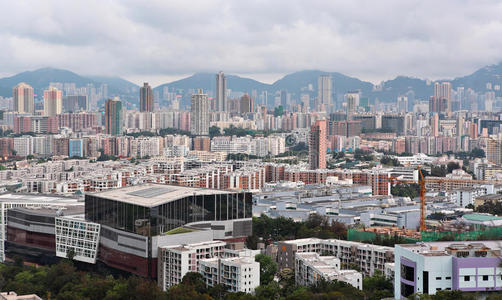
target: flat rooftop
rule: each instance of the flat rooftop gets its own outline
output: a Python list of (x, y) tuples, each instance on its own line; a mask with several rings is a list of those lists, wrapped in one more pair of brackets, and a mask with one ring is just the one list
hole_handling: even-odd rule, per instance
[(465, 219), (470, 221), (487, 222), (491, 221), (502, 220), (502, 217), (486, 214), (472, 213), (474, 214), (466, 214), (462, 217)]
[(157, 206), (169, 202), (193, 195), (204, 195), (227, 194), (235, 194), (236, 192), (222, 190), (199, 188), (186, 187), (182, 186), (148, 183), (145, 184), (109, 190), (103, 192), (88, 194), (116, 201), (129, 203), (142, 206), (151, 207)]
[(395, 245), (427, 256), (434, 256), (451, 255), (448, 253), (446, 253), (447, 248), (451, 247), (455, 248), (460, 248), (465, 247), (473, 250), (478, 247), (481, 248), (488, 248), (492, 250), (498, 250), (502, 248), (502, 244), (501, 241), (495, 240), (489, 240), (485, 241), (457, 241), (435, 242), (419, 242), (415, 244), (403, 244)]
[(4, 194), (0, 194), (0, 202), (15, 203), (42, 203), (53, 204), (51, 205), (62, 203), (60, 204), (76, 203), (80, 202), (83, 203), (83, 201), (79, 201), (79, 199), (74, 197), (66, 197), (53, 195), (37, 194), (8, 193)]

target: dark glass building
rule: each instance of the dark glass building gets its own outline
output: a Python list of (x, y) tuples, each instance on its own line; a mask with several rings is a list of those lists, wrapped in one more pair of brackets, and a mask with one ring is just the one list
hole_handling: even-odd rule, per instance
[(252, 194), (247, 192), (239, 192), (154, 184), (145, 184), (106, 191), (94, 194), (85, 194), (85, 220), (101, 224), (101, 233), (98, 260), (109, 266), (138, 275), (153, 278), (157, 276), (157, 249), (180, 238), (172, 230), (183, 226), (193, 228), (202, 232), (210, 230), (221, 240), (241, 242), (252, 233)]
[[(114, 194), (114, 192), (91, 195), (87, 195), (85, 199), (85, 208), (86, 220), (144, 236), (153, 236), (165, 233), (175, 228), (191, 223), (206, 221), (223, 221), (248, 218), (252, 218), (252, 194), (247, 192), (235, 193), (223, 192), (216, 193), (212, 190), (199, 189), (174, 186), (163, 186), (159, 187), (148, 187), (125, 194), (127, 195), (146, 199), (161, 198), (161, 202), (138, 201), (133, 203), (119, 199), (107, 198), (107, 195)], [(184, 195), (178, 190), (194, 190), (193, 194), (189, 193)]]

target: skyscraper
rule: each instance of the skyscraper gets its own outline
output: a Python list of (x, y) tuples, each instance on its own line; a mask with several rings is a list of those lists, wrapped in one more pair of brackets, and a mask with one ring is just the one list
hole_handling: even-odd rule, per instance
[(439, 117), (438, 113), (434, 113), (431, 120), (432, 124), (431, 123), (432, 131), (432, 136), (437, 137), (439, 134)]
[(280, 105), (285, 109), (287, 109), (287, 91), (283, 90), (281, 90), (280, 93)]
[(397, 111), (401, 113), (402, 112), (407, 112), (408, 108), (408, 97), (406, 96), (398, 96), (397, 99)]
[(49, 89), (44, 91), (44, 115), (47, 116), (55, 117), (57, 115), (62, 113), (62, 91), (54, 87), (50, 87)]
[(326, 161), (327, 143), (326, 139), (327, 135), (327, 125), (326, 120), (317, 120), (311, 127), (310, 135), (309, 148), (309, 161), (310, 169), (326, 169)]
[(207, 94), (203, 94), (200, 88), (197, 93), (192, 95), (191, 100), (190, 125), (190, 132), (194, 135), (200, 136), (204, 136), (209, 134), (209, 102)]
[(451, 83), (449, 82), (441, 82), (443, 83), (436, 82), (434, 85), (434, 96), (439, 105), (439, 110), (442, 112), (450, 112), (452, 111), (451, 94)]
[(215, 110), (219, 112), (222, 112), (227, 110), (227, 106), (226, 89), (227, 88), (226, 83), (226, 78), (223, 72), (221, 70), (216, 76), (216, 103)]
[(349, 92), (344, 95), (345, 101), (346, 99), (347, 109), (347, 114), (351, 115), (355, 112), (356, 112), (359, 105), (360, 96), (358, 92)]
[(13, 88), (14, 110), (19, 113), (27, 113), (34, 114), (34, 92), (32, 87), (26, 83), (22, 82), (17, 85)]
[(151, 87), (148, 83), (144, 83), (143, 87), (140, 88), (140, 111), (143, 112), (153, 112), (154, 110), (154, 99), (153, 92)]
[(117, 97), (114, 99), (110, 99), (106, 101), (105, 106), (105, 125), (106, 133), (112, 135), (120, 135), (122, 132), (122, 103)]
[(318, 94), (317, 98), (316, 109), (318, 109), (322, 105), (328, 110), (330, 110), (332, 103), (332, 80), (331, 75), (327, 74), (325, 75), (320, 75), (318, 78)]
[(239, 112), (242, 113), (248, 113), (253, 112), (253, 100), (246, 92), (240, 99), (240, 107)]

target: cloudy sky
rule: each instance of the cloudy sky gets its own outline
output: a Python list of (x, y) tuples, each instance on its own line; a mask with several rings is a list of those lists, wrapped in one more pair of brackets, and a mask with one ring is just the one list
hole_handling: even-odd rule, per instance
[(464, 1), (384, 0), (315, 0), (199, 1), (182, 0), (114, 1), (103, 0), (67, 1), (17, 1), (0, 1), (0, 75), (5, 76), (45, 66), (68, 69), (81, 74), (116, 75), (138, 83), (148, 80), (155, 85), (202, 71), (215, 72), (221, 69), (227, 73), (244, 75), (269, 83), (288, 73), (305, 69), (317, 69), (339, 72), (374, 82), (404, 75), (433, 79), (454, 77), (468, 74), (480, 67), (502, 61), (502, 2), (483, 0)]

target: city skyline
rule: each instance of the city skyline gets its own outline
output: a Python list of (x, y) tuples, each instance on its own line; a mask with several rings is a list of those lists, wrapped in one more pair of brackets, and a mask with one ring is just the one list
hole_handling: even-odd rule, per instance
[[(495, 38), (502, 30), (502, 26), (498, 20), (502, 6), (494, 1), (468, 1), (459, 6), (453, 1), (444, 1), (439, 4), (428, 1), (402, 3), (398, 1), (334, 3), (275, 2), (268, 4), (266, 14), (253, 14), (264, 9), (259, 2), (234, 3), (202, 2), (187, 9), (183, 3), (153, 3), (146, 7), (134, 2), (127, 4), (112, 2), (103, 4), (78, 2), (64, 8), (64, 13), (58, 14), (52, 12), (61, 7), (57, 1), (47, 1), (40, 7), (19, 2), (4, 9), (13, 12), (0, 22), (4, 29), (0, 35), (0, 43), (3, 56), (1, 76), (7, 76), (23, 70), (49, 66), (74, 70), (79, 73), (114, 76), (118, 75), (140, 84), (145, 81), (156, 84), (177, 79), (196, 72), (214, 72), (218, 70), (269, 82), (295, 70), (308, 69), (331, 70), (368, 80), (374, 83), (406, 73), (415, 77), (435, 79), (449, 78), (457, 74), (466, 74), (481, 66), (502, 62), (502, 55), (498, 51), (501, 42)], [(219, 6), (225, 8), (220, 19), (208, 18)], [(206, 44), (204, 52), (195, 46), (194, 42)], [(29, 23), (17, 21), (23, 19), (36, 20)], [(17, 13), (22, 11), (24, 18), (17, 18)], [(101, 22), (83, 22), (98, 18)], [(147, 43), (150, 47), (137, 47)], [(457, 55), (450, 55), (453, 49)]]

